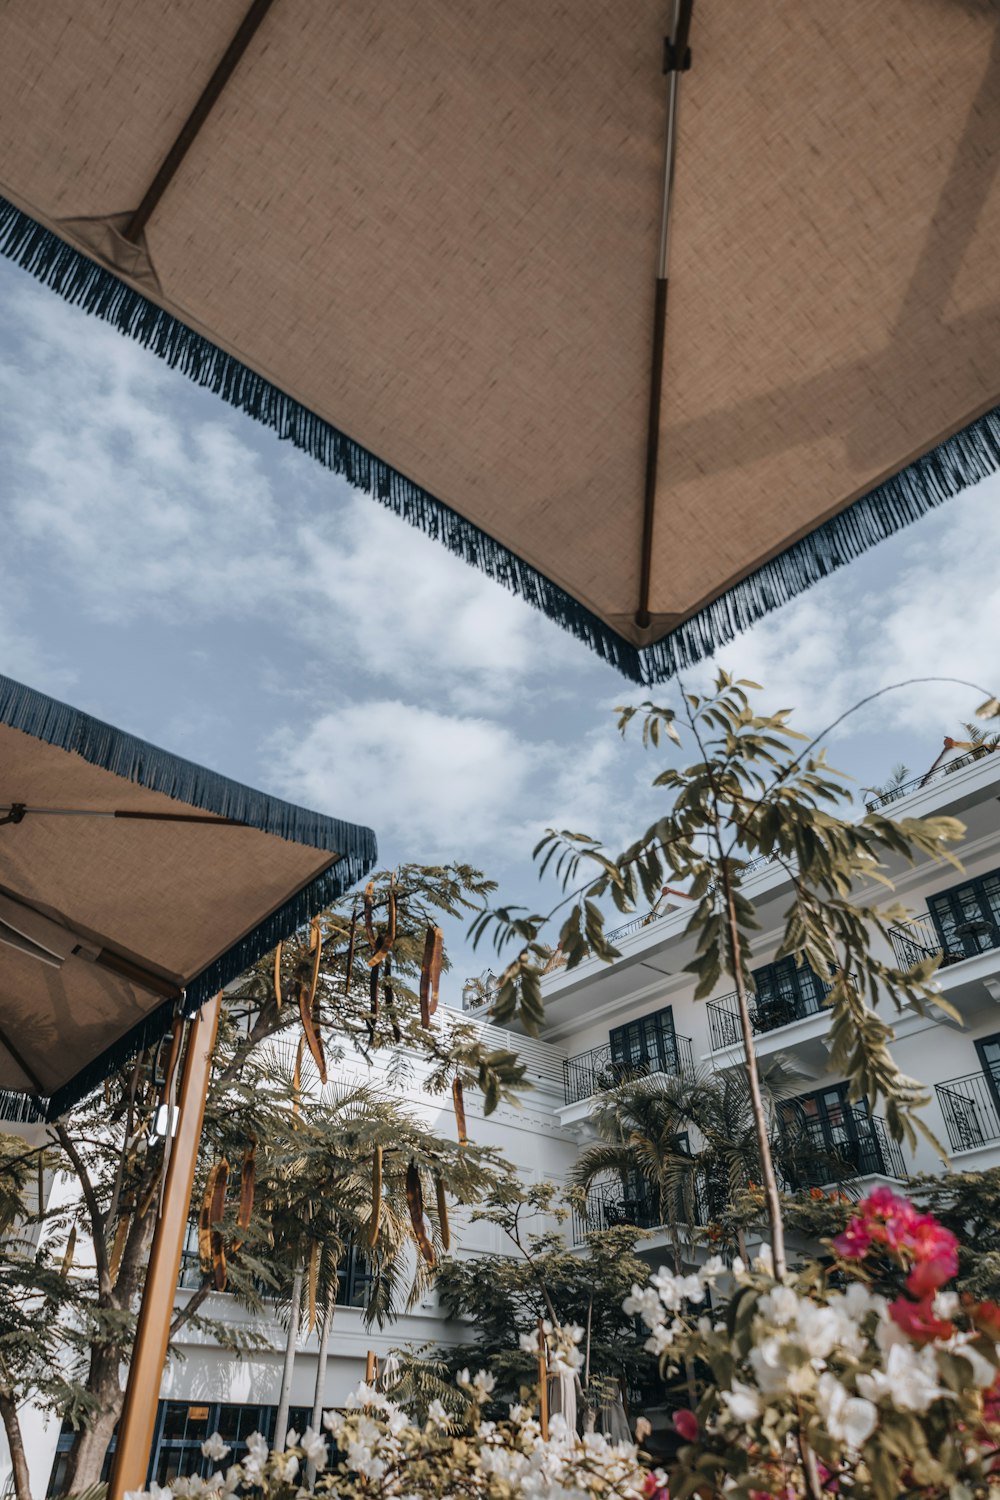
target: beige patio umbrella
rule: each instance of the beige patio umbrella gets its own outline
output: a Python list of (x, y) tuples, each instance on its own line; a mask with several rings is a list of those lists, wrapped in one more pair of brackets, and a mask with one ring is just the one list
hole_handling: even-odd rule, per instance
[(371, 0), (45, 0), (7, 0), (0, 13), (0, 241), (13, 259), (308, 451), (575, 632), (636, 680), (661, 679), (941, 500), (996, 469), (1000, 452), (1000, 5), (997, 0), (642, 0), (545, 5), (533, 0), (412, 0), (388, 8)]
[(0, 1122), (54, 1119), (126, 1062), (173, 1030), (172, 1060), (178, 1056), (185, 1017), (191, 1021), (173, 1119), (163, 1198), (146, 1277), (111, 1486), (113, 1500), (144, 1484), (190, 1200), (220, 1005), (219, 991), (368, 871), (377, 857), (372, 831), (288, 804), (157, 748), (5, 677), (0, 677)]

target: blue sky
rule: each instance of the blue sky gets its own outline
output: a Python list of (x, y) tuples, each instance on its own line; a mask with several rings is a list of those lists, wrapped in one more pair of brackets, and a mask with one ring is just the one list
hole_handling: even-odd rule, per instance
[[(324, 470), (136, 346), (0, 260), (0, 670), (178, 752), (275, 793), (375, 827), (385, 861), (465, 859), (497, 877), (508, 901), (535, 901), (530, 847), (548, 823), (585, 829), (615, 844), (648, 820), (652, 768), (617, 736), (613, 706), (645, 696), (564, 632)], [(799, 726), (815, 732), (875, 687), (913, 675), (959, 676), (996, 688), (1000, 662), (1000, 484), (992, 479), (953, 501), (763, 622), (719, 655), (722, 665), (765, 684), (772, 704), (797, 708)], [(865, 782), (882, 778), (896, 760), (922, 772), (977, 701), (963, 689), (928, 687), (894, 695), (851, 719), (831, 744), (831, 760)], [(654, 696), (672, 702), (677, 687), (666, 684)]]

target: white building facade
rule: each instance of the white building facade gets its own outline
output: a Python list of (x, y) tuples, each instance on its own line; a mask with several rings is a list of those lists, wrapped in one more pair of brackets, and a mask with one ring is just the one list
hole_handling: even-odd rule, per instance
[[(706, 1001), (694, 1002), (692, 977), (684, 972), (694, 946), (683, 934), (688, 914), (681, 908), (648, 922), (638, 918), (617, 932), (620, 959), (608, 966), (595, 961), (548, 977), (545, 989), (547, 1024), (542, 1042), (486, 1028), (492, 1044), (520, 1050), (532, 1085), (520, 1109), (504, 1105), (486, 1119), (474, 1093), (467, 1098), (470, 1134), (480, 1144), (496, 1146), (526, 1181), (565, 1181), (588, 1131), (595, 1100), (626, 1073), (740, 1067), (742, 1049), (734, 1003), (723, 987)], [(962, 1019), (905, 1012), (888, 1018), (896, 1031), (893, 1054), (902, 1070), (931, 1088), (926, 1121), (962, 1170), (1000, 1165), (1000, 752), (947, 765), (931, 780), (893, 795), (892, 815), (951, 814), (966, 824), (967, 835), (956, 851), (964, 870), (927, 862), (894, 871), (897, 898), (915, 914), (892, 937), (895, 960), (904, 965), (927, 953), (941, 954), (940, 988)], [(912, 1153), (891, 1140), (878, 1114), (847, 1102), (845, 1080), (831, 1071), (822, 984), (791, 961), (774, 962), (790, 888), (780, 867), (764, 863), (744, 883), (763, 926), (755, 938), (753, 1019), (759, 1056), (782, 1053), (806, 1082), (795, 1110), (797, 1127), (816, 1140), (818, 1161), (833, 1153), (847, 1164), (854, 1189), (942, 1167), (929, 1144)], [(275, 1351), (237, 1359), (202, 1336), (181, 1334), (184, 1359), (172, 1362), (164, 1374), (151, 1473), (160, 1481), (198, 1461), (201, 1439), (217, 1428), (236, 1442), (275, 1421), (285, 1332), (276, 1320), (265, 1327)], [(326, 1401), (336, 1406), (363, 1376), (369, 1349), (381, 1359), (394, 1346), (466, 1341), (469, 1331), (447, 1324), (433, 1296), (381, 1334), (364, 1329), (349, 1265), (332, 1335)], [(576, 1219), (566, 1232), (577, 1241), (587, 1228), (624, 1220), (650, 1226), (652, 1209), (633, 1188), (612, 1180), (591, 1192), (587, 1220)], [(58, 1488), (57, 1427), (26, 1414), (31, 1472), (37, 1497)], [(317, 1357), (315, 1336), (301, 1340), (292, 1393), (293, 1419), (312, 1404)], [(505, 1250), (496, 1229), (459, 1220), (455, 1227), (456, 1254), (467, 1256)], [(450, 1109), (421, 1089), (417, 1073), (407, 1092), (411, 1109), (444, 1134), (455, 1129)], [(205, 1310), (218, 1317), (245, 1321), (247, 1314), (223, 1294)], [(0, 1446), (0, 1490), (4, 1484), (5, 1452)]]

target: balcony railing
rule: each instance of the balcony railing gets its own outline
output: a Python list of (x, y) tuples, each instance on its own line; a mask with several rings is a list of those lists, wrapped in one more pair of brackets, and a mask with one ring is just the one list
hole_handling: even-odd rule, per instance
[[(949, 967), (981, 952), (1000, 949), (1000, 926), (983, 918), (972, 918), (957, 927), (953, 938), (945, 944), (929, 915), (922, 914), (890, 930), (896, 961), (900, 968), (908, 968), (924, 958), (941, 956), (941, 967)], [(962, 941), (963, 936), (974, 939), (967, 944)]]
[(877, 1175), (902, 1179), (907, 1174), (899, 1142), (893, 1141), (881, 1116), (869, 1116), (856, 1108), (850, 1109), (847, 1125), (838, 1126), (836, 1139), (828, 1122), (814, 1118), (788, 1125), (781, 1129), (782, 1172), (790, 1189), (828, 1186), (853, 1177)]
[[(658, 911), (652, 910), (632, 918), (627, 922), (605, 933), (607, 940), (613, 944), (658, 921), (677, 910), (676, 905), (669, 905)], [(745, 861), (740, 873), (742, 879), (771, 863), (775, 856), (764, 854)]]
[(866, 800), (865, 807), (868, 812), (877, 811), (916, 791), (940, 781), (946, 776), (966, 767), (990, 752), (984, 748), (979, 748), (957, 758), (922, 776), (913, 778), (888, 791)]
[(629, 1062), (613, 1059), (610, 1042), (563, 1062), (565, 1104), (575, 1103), (631, 1081), (658, 1073), (677, 1074), (694, 1074), (693, 1043), (687, 1037), (676, 1035), (671, 1039), (664, 1038), (662, 1056), (650, 1055), (644, 1059)]
[[(761, 1035), (818, 1014), (826, 1008), (821, 999), (807, 995), (789, 996), (772, 994), (767, 996), (749, 996), (751, 1028), (754, 1035)], [(735, 992), (707, 1003), (711, 1050), (716, 1051), (742, 1043), (738, 998)]]
[[(572, 1218), (572, 1237), (574, 1245), (582, 1244), (588, 1233), (624, 1225), (647, 1229), (658, 1229), (663, 1223), (658, 1194), (651, 1185), (640, 1195), (629, 1195), (619, 1182), (601, 1182), (593, 1186), (587, 1193), (584, 1210), (573, 1209)], [(687, 1223), (688, 1213), (683, 1192), (678, 1191), (676, 1219), (677, 1223)], [(696, 1225), (704, 1222), (700, 1192), (696, 1189), (694, 1195), (694, 1218)]]
[(944, 1118), (951, 1150), (961, 1151), (1000, 1141), (1000, 1115), (991, 1081), (981, 1072), (934, 1085)]

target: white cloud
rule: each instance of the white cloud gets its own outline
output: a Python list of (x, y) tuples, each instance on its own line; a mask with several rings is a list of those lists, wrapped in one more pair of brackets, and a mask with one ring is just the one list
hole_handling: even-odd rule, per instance
[[(1000, 478), (992, 479), (950, 501), (915, 525), (765, 619), (719, 654), (726, 669), (764, 683), (771, 704), (796, 708), (796, 722), (820, 730), (848, 708), (884, 686), (917, 677), (957, 677), (996, 691), (1000, 668)], [(890, 729), (914, 731), (932, 738), (955, 731), (976, 707), (976, 689), (934, 683), (889, 693), (848, 720), (838, 736)]]
[(540, 658), (546, 672), (558, 671), (583, 651), (548, 621), (454, 556), (268, 433), (197, 392), (152, 355), (43, 291), (27, 286), (11, 298), (10, 326), (19, 361), (0, 365), (0, 402), (4, 405), (12, 465), (6, 507), (9, 532), (26, 554), (57, 570), (92, 619), (124, 625), (152, 615), (167, 621), (263, 620), (301, 641), (320, 658), (339, 665), (352, 660), (365, 675), (473, 713), (481, 711), (522, 686)]
[(633, 828), (639, 796), (621, 796), (632, 774), (604, 725), (584, 736), (577, 746), (552, 739), (530, 740), (495, 718), (446, 713), (396, 699), (379, 699), (321, 714), (303, 730), (280, 729), (268, 744), (270, 779), (288, 797), (375, 827), (384, 843), (405, 849), (406, 859), (475, 859), (491, 872), (508, 860), (527, 861), (531, 848), (547, 825), (588, 832), (611, 842)]
[(275, 736), (271, 749), (272, 774), (286, 793), (311, 805), (374, 826), (383, 840), (403, 843), (410, 859), (477, 857), (510, 841), (509, 818), (529, 794), (538, 763), (537, 752), (497, 721), (448, 715), (396, 700), (380, 699), (323, 714), (302, 733), (285, 729)]

